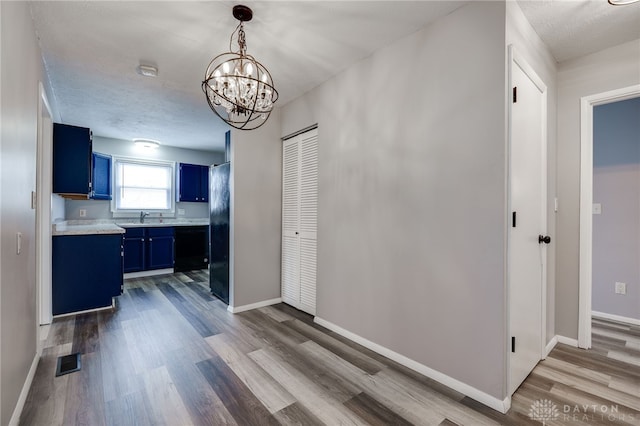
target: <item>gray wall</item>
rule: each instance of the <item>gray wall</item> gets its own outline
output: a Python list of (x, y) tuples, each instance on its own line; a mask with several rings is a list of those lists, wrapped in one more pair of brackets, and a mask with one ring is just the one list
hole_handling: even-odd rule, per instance
[(560, 63), (558, 70), (558, 113), (557, 156), (557, 185), (559, 204), (556, 227), (557, 236), (556, 254), (556, 301), (555, 312), (556, 334), (577, 339), (578, 331), (579, 259), (580, 138), (580, 98), (586, 96), (630, 86), (634, 84), (640, 84), (640, 39), (573, 60)]
[[(205, 165), (218, 164), (224, 162), (224, 151), (206, 151), (185, 149), (167, 146), (161, 146), (154, 150), (146, 150), (136, 147), (131, 141), (94, 136), (93, 143), (93, 151), (101, 153), (125, 157), (158, 160), (163, 160)], [(65, 215), (67, 220), (78, 219), (111, 219), (110, 201), (100, 200), (65, 200)], [(207, 218), (209, 213), (207, 203), (202, 203), (185, 202), (176, 204), (176, 218), (178, 209), (185, 209), (185, 214), (178, 217), (193, 218)], [(79, 216), (79, 209), (87, 209), (87, 216), (83, 218)]]
[[(556, 219), (554, 209), (554, 200), (556, 196), (556, 174), (557, 160), (556, 156), (557, 106), (556, 62), (549, 50), (526, 19), (517, 2), (507, 2), (507, 24), (506, 29), (507, 45), (512, 44), (525, 59), (547, 86), (547, 233), (555, 242), (556, 230)], [(547, 247), (547, 307), (546, 342), (550, 341), (555, 335), (555, 265), (556, 247), (554, 243)]]
[[(0, 280), (0, 424), (5, 425), (9, 422), (37, 351), (37, 327), (35, 265), (35, 211), (30, 208), (31, 191), (36, 190), (36, 157), (38, 102), (38, 82), (43, 80), (44, 72), (28, 2), (0, 2), (1, 65), (0, 164)], [(16, 254), (16, 232), (22, 232), (23, 246), (20, 256)], [(49, 100), (53, 102), (54, 98), (49, 95)]]
[(231, 206), (232, 249), (230, 306), (237, 307), (280, 297), (281, 233), (282, 147), (280, 139), (280, 113), (277, 109), (262, 127), (251, 132), (233, 130), (231, 137)]
[(317, 316), (502, 400), (506, 395), (506, 366), (505, 243), (506, 237), (505, 4), (501, 2), (472, 2), (429, 26), (377, 52), (284, 107), (282, 136), (318, 122), (319, 142), (319, 171)]
[[(601, 203), (602, 214), (593, 216), (593, 263), (592, 310), (640, 320), (640, 98), (628, 100), (594, 107), (593, 160), (593, 203)], [(623, 282), (627, 284), (627, 295), (614, 294), (614, 282)]]

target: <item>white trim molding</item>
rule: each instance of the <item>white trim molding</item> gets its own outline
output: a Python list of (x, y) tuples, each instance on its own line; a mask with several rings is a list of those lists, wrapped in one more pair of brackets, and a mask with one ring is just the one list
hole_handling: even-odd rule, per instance
[(276, 298), (259, 302), (254, 303), (235, 307), (231, 305), (227, 306), (227, 311), (234, 313), (234, 314), (251, 310), (280, 303), (283, 301), (280, 297)]
[(633, 318), (621, 316), (613, 314), (603, 313), (605, 312), (592, 311), (591, 314), (593, 318), (596, 318), (610, 320), (622, 323), (631, 325), (640, 326), (640, 319)]
[(558, 335), (553, 338), (557, 339), (557, 343), (559, 343), (567, 345), (574, 347), (579, 347), (578, 342), (578, 340), (571, 338), (570, 338), (563, 336)]
[(94, 312), (98, 312), (102, 311), (115, 309), (115, 301), (113, 297), (112, 300), (112, 304), (109, 306), (102, 307), (85, 310), (62, 314), (56, 315), (53, 317), (54, 319), (58, 318), (62, 318), (72, 316), (88, 313)]
[(35, 375), (40, 358), (40, 353), (36, 352), (29, 371), (24, 383), (18, 400), (16, 404), (15, 408), (9, 421), (9, 426), (18, 426), (20, 418), (30, 389)]
[(579, 278), (578, 347), (587, 349), (591, 347), (592, 269), (592, 236), (593, 172), (593, 107), (633, 98), (640, 96), (640, 84), (584, 97), (581, 98), (580, 135), (580, 215), (580, 226)]
[(349, 331), (337, 325), (316, 316), (314, 322), (326, 328), (339, 334), (344, 337), (419, 373), (436, 381), (473, 399), (501, 413), (506, 413), (509, 409), (511, 405), (511, 397), (509, 396), (503, 400), (499, 399), (460, 381), (430, 368), (396, 352)]
[(558, 336), (554, 336), (547, 344), (545, 348), (545, 352), (543, 360), (544, 359), (545, 359), (553, 349), (554, 349), (558, 342)]
[(144, 277), (154, 276), (168, 274), (174, 274), (174, 268), (164, 268), (166, 269), (161, 269), (133, 272), (125, 273), (123, 276), (124, 279)]

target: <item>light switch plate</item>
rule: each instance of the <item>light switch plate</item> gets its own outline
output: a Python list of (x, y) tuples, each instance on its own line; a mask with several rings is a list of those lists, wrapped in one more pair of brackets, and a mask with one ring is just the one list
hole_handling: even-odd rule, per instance
[(619, 282), (615, 282), (615, 293), (623, 295), (626, 294), (626, 283)]
[(602, 210), (602, 207), (600, 203), (594, 203), (592, 208), (592, 212), (594, 215), (598, 215), (601, 214)]
[(179, 207), (178, 211), (178, 215), (185, 215), (185, 209), (180, 209)]
[(37, 196), (35, 191), (31, 191), (31, 209), (36, 209), (37, 201)]
[(16, 254), (19, 255), (21, 254), (22, 244), (22, 234), (21, 232), (17, 232), (16, 235)]
[(79, 216), (82, 217), (86, 217), (86, 213), (87, 213), (86, 209), (79, 209)]

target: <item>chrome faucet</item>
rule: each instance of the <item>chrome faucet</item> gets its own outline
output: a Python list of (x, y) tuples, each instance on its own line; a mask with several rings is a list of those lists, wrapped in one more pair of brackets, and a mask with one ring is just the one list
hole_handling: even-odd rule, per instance
[(144, 223), (144, 221), (145, 217), (149, 216), (150, 213), (148, 212), (141, 211), (140, 214), (140, 223)]

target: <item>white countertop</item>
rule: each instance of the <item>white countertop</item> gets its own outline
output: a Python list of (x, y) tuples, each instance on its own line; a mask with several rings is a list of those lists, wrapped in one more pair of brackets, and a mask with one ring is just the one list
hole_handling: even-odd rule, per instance
[(105, 234), (122, 234), (126, 231), (112, 222), (86, 220), (88, 221), (64, 221), (53, 224), (52, 231), (52, 235), (82, 235)]
[(205, 226), (209, 225), (209, 220), (205, 218), (183, 219), (165, 219), (161, 222), (155, 219), (147, 219), (144, 223), (140, 223), (139, 220), (132, 220), (128, 219), (120, 220), (73, 220), (57, 222), (52, 225), (52, 235), (83, 235), (106, 234), (122, 234), (127, 231), (123, 228), (136, 227), (161, 227), (184, 226)]

